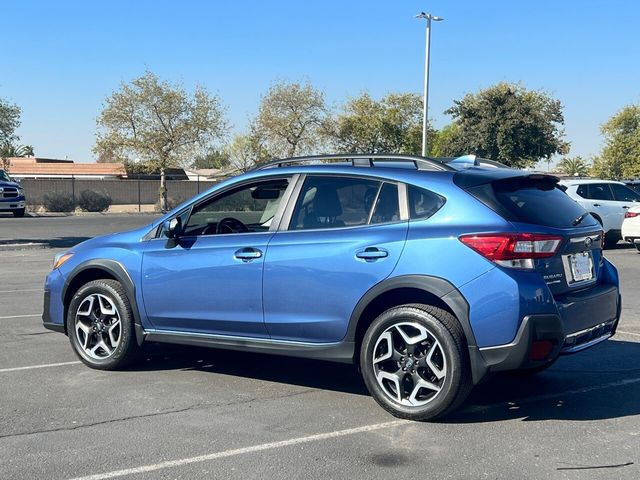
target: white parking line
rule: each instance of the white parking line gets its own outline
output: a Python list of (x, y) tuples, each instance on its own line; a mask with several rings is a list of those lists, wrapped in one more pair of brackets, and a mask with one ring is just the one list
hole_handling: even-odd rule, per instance
[(73, 480), (101, 480), (115, 478), (130, 475), (140, 474), (153, 471), (223, 458), (250, 453), (296, 445), (373, 431), (413, 423), (406, 420), (398, 420), (383, 423), (370, 425), (308, 436), (295, 438), (287, 440), (222, 451), (209, 454), (175, 460), (161, 462), (154, 464), (102, 473), (83, 477), (74, 478)]
[(640, 335), (639, 333), (635, 333), (618, 330), (617, 331), (616, 333), (633, 336), (640, 337)]
[(4, 316), (0, 316), (0, 320), (6, 319), (19, 318), (38, 317), (39, 317), (43, 314), (39, 313), (37, 314), (30, 314), (18, 315)]
[(46, 368), (62, 366), (80, 364), (80, 361), (69, 361), (71, 362), (66, 362), (47, 364), (36, 365), (20, 367), (16, 367), (10, 368), (0, 369), (0, 373), (5, 373), (26, 370), (39, 369)]

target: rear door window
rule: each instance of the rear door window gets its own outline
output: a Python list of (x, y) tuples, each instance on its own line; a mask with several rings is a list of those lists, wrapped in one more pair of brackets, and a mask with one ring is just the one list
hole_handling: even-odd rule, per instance
[(613, 200), (613, 196), (610, 187), (609, 189), (609, 184), (588, 184), (588, 197), (586, 198), (597, 200)]
[(361, 178), (318, 176), (310, 176), (306, 178), (292, 217), (290, 230), (337, 228), (364, 225), (369, 222), (370, 214), (378, 196), (381, 182), (374, 180)]

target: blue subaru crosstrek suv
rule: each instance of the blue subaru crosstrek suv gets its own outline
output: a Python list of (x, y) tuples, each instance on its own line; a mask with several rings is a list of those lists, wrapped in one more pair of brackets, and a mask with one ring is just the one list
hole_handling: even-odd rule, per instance
[(46, 279), (43, 321), (46, 328), (66, 333), (77, 356), (92, 369), (116, 370), (132, 362), (143, 341), (163, 342), (358, 363), (369, 392), (382, 407), (398, 417), (423, 420), (444, 415), (459, 406), (473, 386), (492, 372), (511, 370), (534, 373), (549, 367), (561, 354), (577, 352), (607, 339), (615, 333), (621, 306), (616, 268), (602, 254), (603, 231), (600, 224), (558, 188), (555, 176), (491, 167), (460, 168), (438, 160), (398, 155), (343, 155), (279, 160), (223, 182), (176, 208), (150, 226), (91, 239), (56, 257), (54, 267)]

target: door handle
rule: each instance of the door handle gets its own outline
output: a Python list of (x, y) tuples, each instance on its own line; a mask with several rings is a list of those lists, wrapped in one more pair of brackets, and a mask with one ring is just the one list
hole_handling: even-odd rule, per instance
[(368, 247), (363, 250), (356, 253), (356, 258), (363, 259), (368, 262), (371, 262), (388, 256), (388, 252), (386, 250), (375, 247)]
[(597, 203), (594, 203), (593, 206), (596, 207), (600, 207), (601, 205)]
[(246, 247), (236, 251), (234, 254), (234, 258), (246, 261), (244, 262), (259, 258), (262, 256), (262, 251), (258, 249), (251, 247)]
[(631, 207), (627, 206), (622, 206), (623, 209), (628, 209)]

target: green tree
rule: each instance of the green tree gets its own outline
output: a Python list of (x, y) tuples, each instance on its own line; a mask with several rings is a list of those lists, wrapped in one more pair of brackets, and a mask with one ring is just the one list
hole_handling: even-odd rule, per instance
[(18, 141), (19, 139), (15, 132), (20, 125), (20, 120), (21, 110), (18, 106), (0, 98), (0, 141), (1, 143)]
[(225, 150), (230, 161), (230, 165), (239, 172), (245, 172), (255, 167), (255, 165), (261, 163), (270, 159), (271, 157), (263, 142), (261, 137), (252, 130), (248, 134), (236, 135), (231, 143)]
[[(359, 96), (350, 100), (343, 105), (341, 111), (327, 124), (326, 133), (337, 151), (352, 153), (393, 153), (420, 154), (421, 150), (422, 128), (422, 100), (420, 96), (412, 93), (391, 93), (378, 100), (374, 99), (365, 91)], [(431, 146), (437, 133), (429, 127), (428, 134), (428, 142)]]
[(454, 145), (453, 138), (457, 135), (458, 127), (455, 123), (452, 123), (447, 125), (440, 130), (434, 131), (431, 141), (428, 143), (429, 151), (429, 156), (436, 157), (444, 157), (464, 155), (466, 153), (457, 151), (453, 147)]
[(191, 166), (192, 168), (199, 169), (221, 169), (230, 165), (229, 155), (225, 149), (215, 149), (195, 158)]
[(322, 142), (321, 128), (325, 121), (328, 113), (323, 92), (316, 89), (309, 82), (303, 83), (290, 83), (281, 81), (272, 85), (262, 98), (257, 116), (253, 123), (251, 136), (260, 138), (260, 141), (273, 156), (281, 158), (309, 153), (315, 150)]
[(453, 116), (457, 128), (455, 134), (449, 140), (446, 150), (456, 155), (463, 154), (475, 154), (479, 156), (496, 160), (511, 166), (520, 168), (530, 166), (555, 154), (564, 154), (568, 152), (569, 144), (563, 139), (564, 135), (562, 128), (564, 121), (561, 103), (543, 92), (526, 90), (523, 86), (505, 83), (501, 83), (473, 94), (468, 94), (461, 99), (454, 101), (454, 105), (444, 112)]
[(194, 158), (211, 150), (225, 135), (228, 128), (225, 118), (225, 110), (218, 96), (209, 94), (204, 88), (197, 87), (191, 95), (182, 86), (162, 81), (150, 71), (122, 86), (106, 99), (104, 107), (97, 120), (98, 131), (94, 152), (100, 157), (129, 162), (138, 159), (161, 173), (160, 204), (163, 211), (167, 209), (166, 181), (165, 170), (170, 167), (189, 164)]
[(576, 176), (587, 176), (589, 169), (589, 165), (583, 158), (579, 156), (573, 157), (566, 157), (562, 158), (558, 164), (559, 171), (567, 175)]
[(592, 170), (592, 174), (601, 178), (616, 179), (640, 177), (640, 105), (628, 105), (613, 116), (600, 128), (605, 140), (605, 144), (600, 156), (595, 159)]
[(29, 145), (18, 145), (19, 137), (15, 132), (21, 123), (20, 120), (21, 110), (18, 106), (0, 98), (0, 166), (4, 170), (8, 172), (10, 166), (9, 157), (20, 157), (29, 156), (34, 154), (33, 147)]

